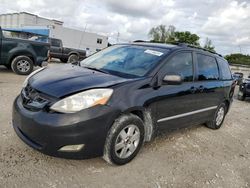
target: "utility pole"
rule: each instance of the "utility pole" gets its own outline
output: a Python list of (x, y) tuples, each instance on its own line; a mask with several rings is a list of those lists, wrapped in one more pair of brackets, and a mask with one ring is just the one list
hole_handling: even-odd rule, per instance
[(242, 49), (240, 45), (239, 46), (240, 52), (242, 55)]
[(118, 31), (117, 35), (117, 39), (116, 42), (119, 43), (119, 41), (120, 33)]
[(84, 37), (85, 31), (86, 33), (87, 24), (87, 22), (84, 29), (84, 30), (81, 36), (81, 38), (79, 44), (79, 48), (80, 48), (82, 41)]

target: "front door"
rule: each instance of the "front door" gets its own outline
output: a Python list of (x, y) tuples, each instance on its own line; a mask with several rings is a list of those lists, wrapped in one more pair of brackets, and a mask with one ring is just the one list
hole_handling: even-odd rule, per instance
[(50, 39), (51, 41), (51, 46), (50, 53), (52, 57), (57, 58), (62, 58), (62, 50), (63, 48), (60, 40), (58, 39)]
[(193, 53), (190, 51), (183, 51), (176, 54), (168, 61), (166, 63), (159, 73), (159, 75), (163, 75), (162, 80), (165, 75), (171, 75), (176, 74), (181, 76), (183, 81), (181, 85), (170, 85), (164, 82), (159, 89), (158, 87), (158, 95), (159, 97), (156, 103), (157, 119), (157, 123), (159, 128), (173, 129), (186, 126), (192, 123), (193, 119), (191, 118), (193, 117), (191, 113), (195, 112), (195, 111), (199, 105), (196, 100), (195, 94), (196, 90), (194, 80), (194, 72)]

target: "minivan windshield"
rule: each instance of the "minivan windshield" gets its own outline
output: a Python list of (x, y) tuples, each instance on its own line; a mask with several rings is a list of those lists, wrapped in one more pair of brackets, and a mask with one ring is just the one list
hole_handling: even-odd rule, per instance
[(80, 66), (95, 70), (99, 70), (106, 73), (113, 74), (119, 76), (128, 78), (141, 77), (145, 76), (148, 72), (154, 68), (169, 50), (164, 48), (160, 48), (144, 46), (134, 45), (115, 45), (96, 53), (80, 62)]

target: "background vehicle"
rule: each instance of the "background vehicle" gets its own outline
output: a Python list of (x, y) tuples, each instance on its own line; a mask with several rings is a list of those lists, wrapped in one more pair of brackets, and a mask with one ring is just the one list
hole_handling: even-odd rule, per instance
[(50, 155), (71, 158), (88, 158), (102, 155), (107, 162), (120, 165), (125, 164), (132, 160), (137, 154), (145, 141), (150, 141), (157, 131), (176, 129), (198, 124), (203, 124), (212, 129), (219, 129), (222, 124), (231, 104), (235, 86), (228, 63), (223, 57), (217, 54), (185, 45), (178, 45), (147, 43), (119, 44), (105, 49), (81, 61), (78, 66), (68, 65), (57, 67), (46, 68), (27, 79), (21, 93), (16, 99), (13, 106), (13, 126), (18, 136), (29, 145), (36, 149)]
[(243, 76), (243, 73), (239, 72), (234, 72), (233, 75), (234, 80), (236, 80), (237, 84), (238, 85), (242, 84), (244, 74)]
[(250, 97), (250, 76), (247, 77), (249, 78), (244, 79), (242, 83), (240, 84), (238, 94), (238, 99), (243, 101), (243, 99), (244, 101), (246, 97)]
[(16, 73), (22, 75), (26, 75), (30, 74), (33, 70), (34, 65), (35, 66), (41, 66), (47, 62), (45, 62), (48, 58), (49, 44), (45, 43), (15, 38), (12, 37), (13, 35), (11, 31), (3, 30), (0, 27), (0, 65), (3, 65), (10, 69), (11, 69)]
[(50, 49), (50, 58), (57, 58), (61, 60), (61, 61), (65, 63), (67, 62), (69, 63), (76, 62), (76, 61), (84, 59), (86, 56), (86, 52), (85, 50), (81, 50), (77, 49), (63, 47), (63, 45), (62, 40), (53, 38), (49, 38), (49, 43), (51, 44)]

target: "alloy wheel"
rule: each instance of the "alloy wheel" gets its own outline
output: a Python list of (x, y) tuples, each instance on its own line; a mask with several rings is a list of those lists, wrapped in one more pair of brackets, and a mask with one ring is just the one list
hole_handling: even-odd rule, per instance
[(20, 72), (24, 72), (24, 73), (30, 70), (30, 63), (26, 60), (21, 60), (17, 62), (17, 68)]
[(222, 123), (225, 113), (225, 109), (222, 107), (218, 110), (216, 118), (216, 125), (218, 126)]
[(127, 158), (133, 154), (137, 148), (139, 144), (140, 140), (140, 132), (137, 126), (133, 125), (129, 125), (127, 126), (121, 130), (121, 131), (118, 135), (115, 144), (115, 152), (117, 156), (117, 157), (122, 158), (122, 159)]

